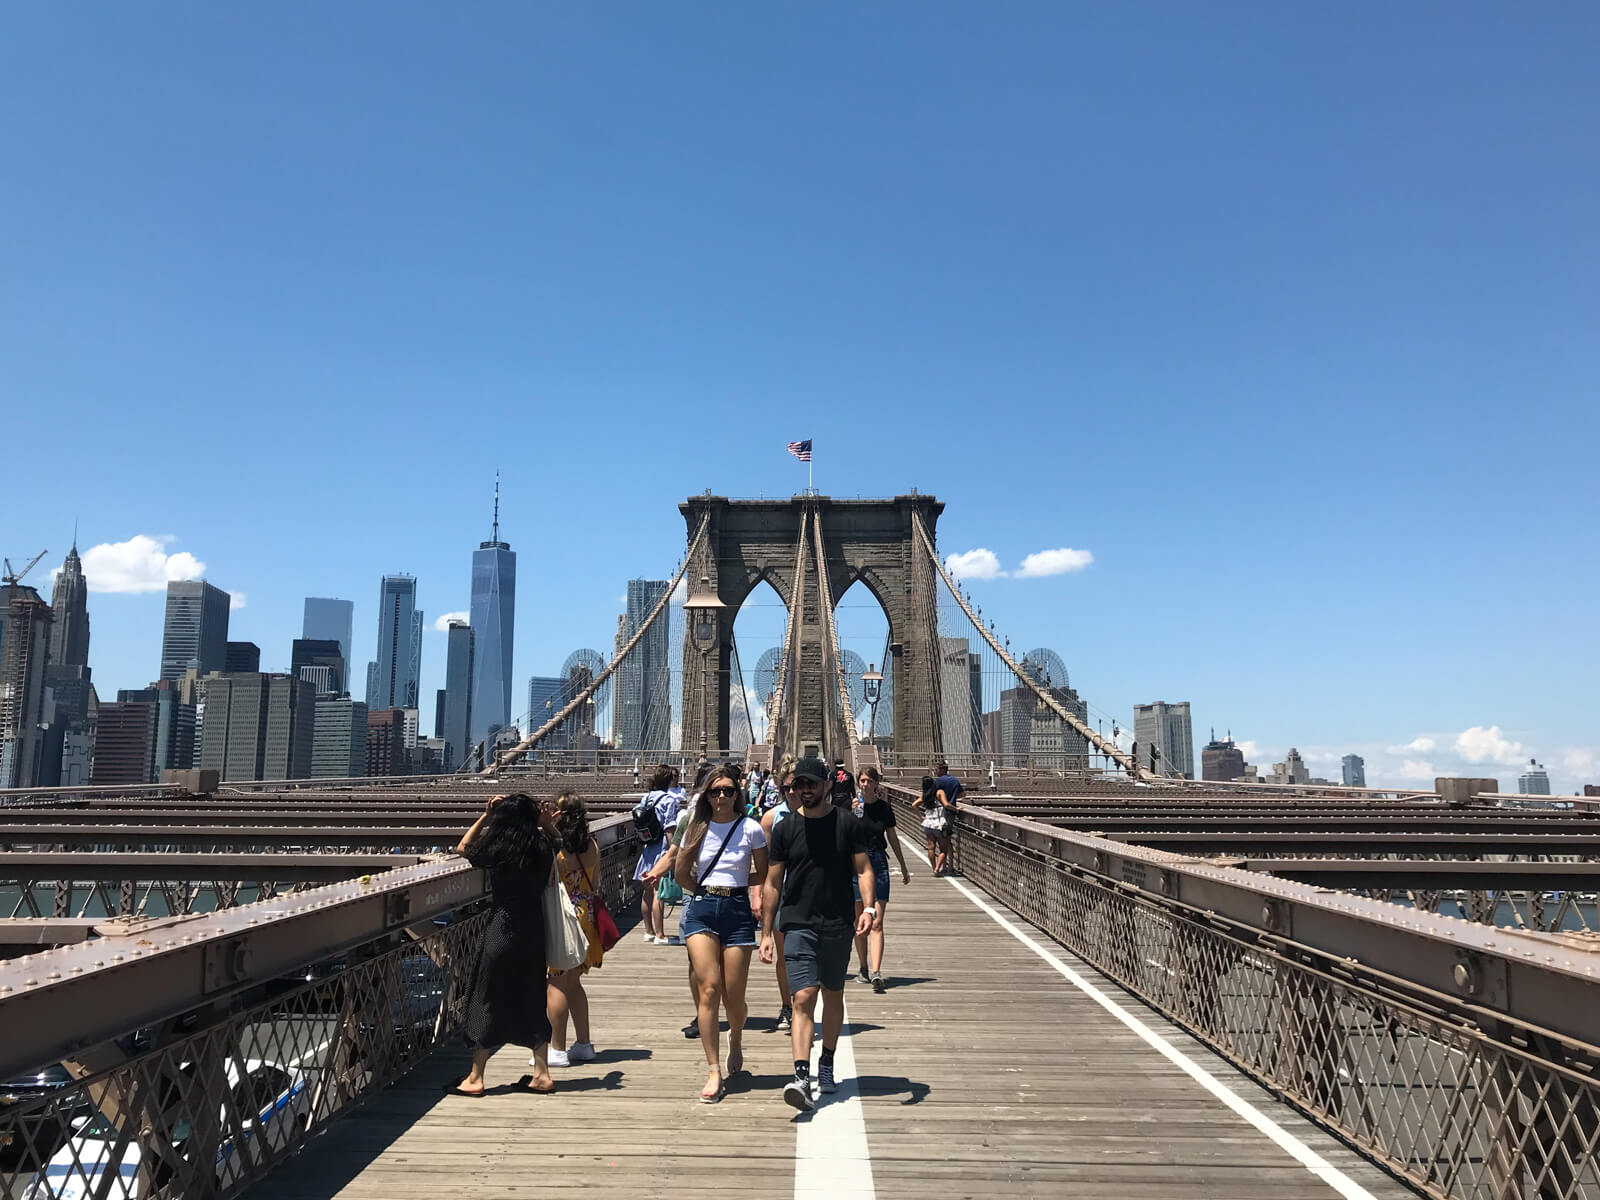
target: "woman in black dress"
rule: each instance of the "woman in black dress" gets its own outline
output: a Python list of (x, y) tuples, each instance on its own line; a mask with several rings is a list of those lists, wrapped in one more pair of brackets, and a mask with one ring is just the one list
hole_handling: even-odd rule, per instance
[(446, 1090), (458, 1095), (481, 1096), (485, 1090), (484, 1071), (491, 1053), (508, 1042), (533, 1049), (535, 1072), (520, 1079), (519, 1087), (539, 1094), (555, 1091), (547, 1066), (547, 1048), (552, 1031), (546, 1008), (546, 958), (543, 912), (544, 893), (552, 878), (555, 856), (551, 830), (553, 813), (524, 793), (492, 797), (483, 813), (455, 848), (473, 865), (491, 872), (491, 906), (480, 957), (473, 975), (465, 1011), (464, 1032), (466, 1044), (474, 1050), (470, 1073)]

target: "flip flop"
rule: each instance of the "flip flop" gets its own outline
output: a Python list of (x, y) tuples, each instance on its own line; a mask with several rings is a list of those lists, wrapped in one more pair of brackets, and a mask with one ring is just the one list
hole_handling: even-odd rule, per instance
[(532, 1074), (525, 1074), (518, 1079), (516, 1086), (519, 1090), (535, 1095), (546, 1095), (553, 1094), (556, 1090), (554, 1082), (547, 1088), (537, 1088), (530, 1086), (533, 1078)]
[(465, 1091), (460, 1088), (460, 1084), (464, 1082), (464, 1078), (447, 1084), (443, 1088), (445, 1094), (477, 1099), (483, 1098), (485, 1091)]
[(716, 1104), (723, 1100), (726, 1094), (726, 1078), (719, 1076), (719, 1084), (717, 1090), (714, 1095), (708, 1096), (702, 1093), (698, 1098), (702, 1104)]

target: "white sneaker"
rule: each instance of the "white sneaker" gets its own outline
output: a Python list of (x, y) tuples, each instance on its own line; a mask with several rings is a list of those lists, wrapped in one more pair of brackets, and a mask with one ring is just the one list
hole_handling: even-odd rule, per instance
[[(570, 1066), (569, 1052), (564, 1050), (558, 1050), (552, 1047), (547, 1052), (547, 1063), (549, 1067), (566, 1067)], [(536, 1059), (530, 1059), (530, 1065), (537, 1065)]]
[(574, 1042), (569, 1047), (565, 1057), (572, 1063), (592, 1061), (596, 1056), (596, 1052), (592, 1043), (582, 1042)]

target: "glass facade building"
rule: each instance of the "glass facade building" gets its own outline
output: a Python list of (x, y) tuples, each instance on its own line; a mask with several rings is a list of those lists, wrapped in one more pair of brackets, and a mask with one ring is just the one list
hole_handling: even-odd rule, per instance
[(366, 698), (369, 713), (387, 709), (416, 707), (418, 702), (421, 629), (422, 614), (416, 607), (416, 579), (408, 574), (383, 577), (380, 593), (376, 672), (369, 672), (369, 693)]
[[(668, 621), (658, 620), (616, 671), (615, 733), (618, 749), (658, 751), (669, 748), (671, 716), (670, 699), (671, 686)], [(632, 638), (667, 591), (668, 581), (633, 579), (627, 583), (627, 610), (617, 639), (622, 643)]]
[(471, 692), (470, 734), (472, 745), (483, 740), (493, 731), (512, 725), (512, 703), (516, 568), (516, 556), (508, 544), (499, 540), (497, 521), (494, 537), (473, 553), (470, 622), (473, 638), (473, 670)]
[(230, 598), (228, 593), (202, 580), (168, 582), (159, 679), (179, 681), (190, 666), (195, 666), (201, 676), (224, 670), (227, 658)]
[(447, 651), (445, 701), (442, 736), (445, 746), (443, 761), (445, 771), (455, 771), (465, 760), (475, 742), (472, 735), (473, 717), (473, 682), (475, 661), (475, 631), (468, 625), (452, 621), (447, 628)]
[[(304, 600), (302, 639), (322, 641), (338, 641), (339, 651), (345, 665), (343, 674), (347, 674), (352, 661), (353, 633), (353, 601), (335, 598), (309, 597)], [(349, 680), (344, 678), (344, 686), (348, 688)]]

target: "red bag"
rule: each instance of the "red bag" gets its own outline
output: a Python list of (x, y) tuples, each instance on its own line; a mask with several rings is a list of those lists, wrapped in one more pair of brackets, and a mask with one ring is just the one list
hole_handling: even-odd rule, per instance
[(599, 936), (603, 950), (609, 953), (620, 940), (621, 935), (603, 900), (599, 895), (595, 895), (591, 903), (597, 932)]

